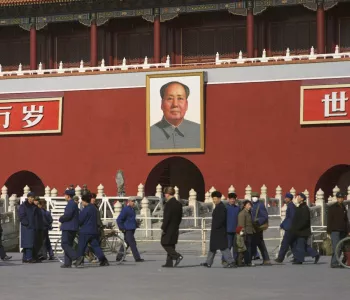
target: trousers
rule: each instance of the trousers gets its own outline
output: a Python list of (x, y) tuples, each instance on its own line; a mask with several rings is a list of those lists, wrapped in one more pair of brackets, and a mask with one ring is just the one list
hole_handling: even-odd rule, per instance
[(255, 249), (255, 247), (258, 247), (261, 253), (263, 261), (267, 261), (270, 260), (268, 252), (263, 238), (263, 231), (259, 231), (259, 232), (253, 234), (252, 247), (252, 249)]
[(251, 234), (246, 234), (245, 239), (245, 245), (247, 249), (244, 253), (244, 261), (246, 265), (247, 265), (251, 264), (252, 260), (252, 255), (253, 247), (252, 249), (253, 243), (253, 235)]
[[(136, 260), (140, 259), (140, 255), (138, 250), (137, 248), (137, 244), (134, 236), (135, 232), (135, 230), (126, 230), (124, 234), (124, 237), (125, 241), (130, 248), (132, 252), (134, 259)], [(120, 247), (124, 247), (123, 245)]]
[(72, 265), (72, 261), (76, 260), (78, 257), (76, 252), (73, 248), (74, 240), (76, 236), (77, 231), (69, 231), (64, 230), (62, 233), (61, 245), (65, 255), (64, 264), (68, 266)]
[[(336, 258), (336, 247), (340, 240), (341, 240), (347, 236), (346, 232), (337, 232), (333, 231), (332, 233), (331, 231), (331, 239), (333, 254), (332, 253), (331, 264), (333, 266), (335, 266), (339, 264)], [(337, 254), (340, 255), (340, 253)]]
[[(230, 248), (225, 248), (227, 249), (220, 250), (224, 261), (225, 261), (229, 264), (235, 263), (234, 262), (234, 260), (229, 249)], [(211, 251), (209, 250), (208, 252), (207, 259), (206, 261), (208, 265), (212, 265), (217, 251)]]
[(167, 257), (166, 262), (167, 265), (173, 265), (173, 260), (175, 260), (181, 256), (182, 255), (177, 252), (176, 251), (176, 245), (174, 244), (162, 244), (162, 246), (167, 253)]
[[(236, 260), (237, 258), (237, 254), (234, 250), (234, 244), (236, 233), (227, 233), (228, 244), (228, 248), (231, 253), (232, 257)], [(224, 261), (225, 260), (223, 254), (222, 257), (222, 261)]]
[(84, 256), (87, 245), (90, 243), (90, 247), (91, 247), (94, 253), (98, 258), (101, 262), (105, 257), (104, 254), (99, 244), (99, 234), (93, 235), (81, 233), (79, 234), (78, 249), (78, 257)]
[(33, 259), (33, 249), (31, 248), (24, 248), (23, 251), (23, 258), (21, 258), (25, 261), (27, 261)]
[(48, 230), (44, 230), (43, 233), (43, 238), (42, 247), (40, 253), (43, 258), (47, 259), (47, 255), (49, 252), (49, 257), (53, 257), (54, 255), (52, 247), (49, 236), (49, 232)]
[(2, 231), (0, 231), (0, 258), (3, 259), (6, 257), (6, 253), (4, 248), (2, 244)]

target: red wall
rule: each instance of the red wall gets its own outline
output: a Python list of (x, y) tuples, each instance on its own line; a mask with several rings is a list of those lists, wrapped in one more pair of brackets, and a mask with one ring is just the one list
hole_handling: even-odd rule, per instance
[[(284, 192), (294, 186), (298, 191), (308, 189), (312, 194), (318, 179), (327, 169), (338, 164), (348, 164), (350, 160), (349, 154), (350, 146), (347, 138), (350, 129), (346, 126), (329, 127), (323, 126), (301, 127), (299, 123), (300, 95), (300, 81), (285, 82), (242, 84), (208, 85), (206, 89), (206, 150), (204, 154), (195, 154), (181, 155), (196, 164), (203, 174), (207, 190), (213, 185), (227, 194), (228, 188), (232, 183), (243, 197), (245, 185), (250, 184), (254, 190), (260, 191), (261, 185), (266, 184), (271, 195), (275, 195), (275, 186), (280, 185)], [(92, 190), (102, 182), (107, 194), (116, 194), (115, 176), (117, 169), (123, 169), (125, 173), (127, 194), (136, 194), (138, 183), (145, 183), (149, 173), (155, 165), (170, 155), (147, 155), (145, 143), (146, 102), (144, 88), (130, 89), (64, 92), (63, 130), (62, 135), (1, 137), (1, 165), (0, 180), (4, 183), (9, 176), (21, 170), (28, 170), (38, 175), (46, 185), (57, 188), (61, 194), (68, 184), (73, 183), (80, 184), (87, 183)]]

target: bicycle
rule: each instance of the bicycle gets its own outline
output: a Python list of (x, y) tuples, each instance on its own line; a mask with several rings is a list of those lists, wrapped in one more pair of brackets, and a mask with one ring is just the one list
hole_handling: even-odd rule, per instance
[(345, 237), (345, 238), (339, 241), (336, 247), (335, 254), (338, 262), (342, 267), (350, 269), (350, 237)]
[[(100, 240), (100, 246), (102, 250), (106, 256), (112, 255), (116, 255), (116, 263), (117, 265), (123, 262), (126, 256), (127, 248), (128, 248), (126, 242), (120, 237), (119, 232), (111, 228), (106, 227), (106, 230)], [(54, 252), (55, 256), (59, 262), (64, 263), (64, 253), (61, 247), (61, 238), (58, 238), (55, 243)], [(95, 255), (92, 250), (91, 246), (88, 243), (88, 250), (86, 254), (85, 253), (85, 258), (90, 261), (99, 261)], [(78, 233), (74, 240), (73, 247), (77, 252), (78, 244), (79, 234)]]

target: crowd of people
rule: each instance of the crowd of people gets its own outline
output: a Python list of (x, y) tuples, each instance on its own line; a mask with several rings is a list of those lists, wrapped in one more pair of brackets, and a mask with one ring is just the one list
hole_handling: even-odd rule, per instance
[[(206, 261), (200, 265), (208, 268), (212, 266), (216, 252), (220, 249), (222, 265), (226, 268), (247, 267), (255, 266), (252, 260), (258, 256), (258, 248), (261, 254), (263, 266), (271, 266), (271, 261), (264, 240), (264, 231), (269, 228), (269, 220), (267, 211), (264, 203), (260, 201), (258, 193), (252, 193), (251, 201), (246, 200), (239, 206), (236, 193), (229, 193), (226, 206), (221, 200), (222, 194), (218, 191), (214, 191), (211, 195), (215, 207), (213, 211), (208, 255)], [(100, 242), (104, 232), (101, 217), (96, 202), (96, 195), (87, 190), (81, 196), (83, 210), (78, 207), (79, 197), (75, 196), (74, 188), (70, 188), (65, 191), (65, 198), (67, 202), (64, 213), (59, 219), (62, 234), (61, 243), (64, 254), (64, 261), (61, 268), (70, 268), (73, 264), (77, 267), (82, 266), (89, 249), (91, 249), (100, 262), (100, 266), (108, 266), (109, 263), (100, 246)], [(19, 216), (21, 224), (21, 246), (23, 250), (23, 263), (36, 263), (47, 259), (51, 260), (55, 259), (48, 233), (52, 228), (52, 217), (46, 206), (46, 201), (37, 197), (32, 193), (28, 193), (26, 201), (19, 208)], [(286, 216), (280, 226), (284, 230), (284, 234), (278, 256), (274, 263), (282, 263), (289, 249), (293, 252), (292, 264), (301, 265), (307, 255), (313, 257), (315, 265), (319, 260), (321, 255), (308, 244), (308, 239), (311, 235), (311, 225), (310, 212), (306, 202), (306, 196), (302, 193), (297, 194), (296, 199), (297, 206), (293, 203), (294, 196), (288, 193), (284, 196), (287, 207)], [(169, 268), (178, 266), (184, 257), (175, 250), (178, 240), (180, 224), (182, 220), (182, 205), (175, 197), (175, 189), (171, 187), (166, 187), (163, 192), (165, 199), (163, 214), (161, 244), (167, 254), (165, 263), (163, 267)], [(331, 205), (328, 211), (327, 232), (331, 238), (333, 249), (333, 255), (331, 261), (331, 268), (340, 268), (335, 255), (335, 248), (339, 241), (350, 234), (350, 226), (346, 208), (343, 203), (345, 195), (341, 193), (336, 193), (337, 202)], [(130, 249), (136, 262), (143, 262), (136, 245), (135, 232), (139, 225), (136, 219), (135, 206), (135, 200), (130, 198), (126, 203), (116, 221), (119, 228), (124, 234), (125, 242)], [(0, 257), (4, 260), (11, 259), (6, 254), (0, 243)], [(345, 251), (344, 259), (350, 266), (350, 248), (349, 252)], [(116, 257), (117, 261), (123, 260), (122, 247)], [(74, 250), (73, 243), (78, 234), (78, 250)]]

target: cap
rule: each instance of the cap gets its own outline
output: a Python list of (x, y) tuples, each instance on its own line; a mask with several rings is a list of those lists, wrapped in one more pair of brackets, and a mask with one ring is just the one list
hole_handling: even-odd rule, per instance
[(72, 197), (75, 195), (75, 191), (73, 190), (66, 190), (64, 194), (69, 196)]
[(306, 200), (306, 197), (304, 193), (299, 193), (298, 195), (304, 200)]
[(341, 192), (337, 192), (336, 194), (336, 198), (345, 198), (345, 194)]
[(30, 191), (27, 195), (27, 197), (35, 197), (35, 193), (31, 192)]
[(259, 199), (260, 196), (258, 192), (252, 192), (251, 195), (251, 197), (258, 197)]
[(84, 194), (83, 196), (82, 194), (82, 198), (81, 196), (82, 201), (89, 203), (91, 202), (91, 195), (89, 194)]
[(285, 198), (293, 199), (295, 197), (290, 193), (286, 193), (285, 196)]

